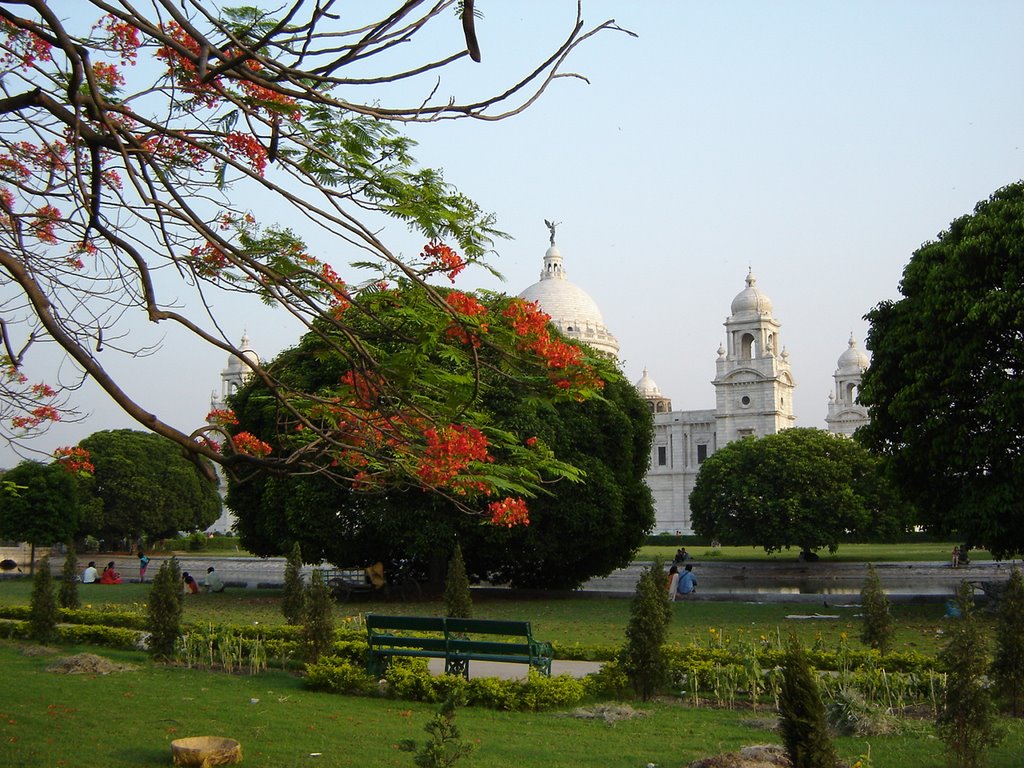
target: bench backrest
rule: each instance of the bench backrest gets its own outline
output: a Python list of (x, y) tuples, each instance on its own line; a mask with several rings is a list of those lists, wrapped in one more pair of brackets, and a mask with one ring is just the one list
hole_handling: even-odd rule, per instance
[(532, 639), (530, 622), (523, 621), (458, 618), (448, 617), (446, 621), (447, 631), (452, 634), (469, 635), (477, 635), (481, 634), (511, 636)]

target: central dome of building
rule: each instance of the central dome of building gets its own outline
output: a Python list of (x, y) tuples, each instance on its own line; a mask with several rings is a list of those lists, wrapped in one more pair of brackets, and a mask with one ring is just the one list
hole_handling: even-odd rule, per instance
[(544, 257), (544, 264), (539, 281), (525, 289), (519, 296), (527, 301), (536, 302), (542, 311), (549, 315), (553, 324), (568, 337), (585, 343), (598, 350), (617, 356), (620, 345), (605, 325), (598, 305), (588, 293), (568, 280), (565, 271), (561, 253), (554, 244), (552, 235), (552, 242)]

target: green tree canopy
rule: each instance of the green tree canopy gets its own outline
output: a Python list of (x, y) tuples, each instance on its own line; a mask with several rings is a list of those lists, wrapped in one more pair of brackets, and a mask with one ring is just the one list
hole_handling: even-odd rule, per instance
[(46, 465), (33, 461), (25, 461), (5, 473), (3, 479), (15, 485), (0, 491), (0, 537), (45, 546), (67, 541), (74, 537), (79, 524), (79, 498), (75, 480), (59, 463)]
[(867, 341), (873, 362), (864, 375), (860, 400), (870, 408), (871, 423), (860, 431), (863, 443), (893, 461), (893, 476), (920, 511), (921, 522), (930, 530), (986, 546), (999, 558), (1024, 551), (1024, 516), (1020, 512), (1024, 480), (1024, 182), (1005, 187), (976, 206), (974, 213), (957, 219), (934, 241), (921, 245), (905, 268), (900, 286), (901, 299), (879, 303), (865, 318), (871, 323)]
[(744, 438), (720, 448), (702, 464), (690, 499), (694, 529), (701, 535), (718, 539), (724, 543), (761, 545), (769, 552), (796, 546), (806, 551), (826, 547), (835, 552), (842, 537), (849, 532), (866, 537), (877, 537), (904, 529), (908, 512), (883, 475), (881, 463), (853, 440), (816, 429), (796, 428), (759, 438)]
[(156, 434), (123, 429), (93, 433), (79, 444), (89, 452), (94, 469), (91, 477), (82, 477), (80, 483), (91, 514), (83, 533), (109, 538), (144, 535), (157, 538), (208, 527), (220, 515), (221, 499), (215, 484), (177, 444)]
[[(580, 350), (603, 381), (599, 397), (550, 399), (541, 395), (550, 384), (543, 365), (528, 381), (507, 376), (498, 355), (482, 345), (472, 355), (446, 356), (445, 371), (450, 379), (478, 380), (475, 423), (486, 424), (485, 434), (498, 461), (507, 453), (517, 453), (516, 465), (532, 468), (529, 474), (499, 474), (487, 460), (471, 463), (459, 478), (489, 477), (502, 491), (527, 497), (529, 525), (482, 524), (479, 513), (487, 502), (461, 493), (462, 485), (443, 485), (430, 494), (415, 486), (383, 489), (359, 484), (340, 484), (323, 476), (262, 475), (229, 483), (228, 504), (238, 515), (243, 544), (258, 554), (280, 554), (299, 540), (306, 561), (326, 560), (342, 565), (366, 564), (380, 559), (390, 566), (404, 559), (431, 561), (440, 577), (457, 538), (462, 546), (468, 576), (534, 587), (568, 588), (627, 563), (653, 523), (653, 506), (645, 480), (652, 431), (650, 413), (634, 389), (606, 359), (587, 350)], [(333, 381), (348, 374), (351, 363), (333, 346), (337, 341), (310, 334), (270, 365), (277, 377), (307, 391), (316, 391), (319, 381)], [(288, 419), (259, 381), (253, 381), (232, 398), (238, 429), (253, 433), (287, 456)], [(431, 338), (391, 338), (388, 354), (421, 354), (433, 348)], [(516, 300), (491, 295), (480, 299), (493, 318)], [(393, 303), (389, 311), (402, 317), (401, 304)], [(447, 336), (446, 323), (436, 331)]]

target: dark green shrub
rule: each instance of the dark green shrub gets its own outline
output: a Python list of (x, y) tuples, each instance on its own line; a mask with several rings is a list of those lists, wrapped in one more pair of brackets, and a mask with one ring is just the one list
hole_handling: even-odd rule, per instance
[(947, 673), (947, 682), (943, 696), (943, 706), (936, 719), (936, 731), (948, 747), (947, 756), (949, 763), (957, 768), (978, 768), (987, 765), (986, 749), (999, 743), (1003, 735), (998, 727), (996, 708), (987, 675), (989, 668), (987, 642), (973, 612), (973, 587), (965, 581), (958, 591), (957, 602), (962, 617), (951, 622), (948, 642), (939, 655), (940, 664)]
[(150, 633), (149, 650), (153, 657), (159, 659), (174, 659), (176, 641), (181, 633), (181, 622), (183, 610), (183, 601), (181, 572), (177, 559), (172, 557), (161, 564), (150, 590), (147, 606), (147, 628)]
[(825, 711), (815, 677), (802, 647), (795, 635), (791, 635), (788, 642), (785, 662), (783, 668), (783, 680), (779, 700), (780, 731), (787, 754), (794, 768), (836, 768), (837, 756), (829, 734)]
[(306, 665), (305, 670), (306, 674), (305, 683), (311, 689), (335, 693), (363, 695), (375, 692), (378, 687), (377, 681), (365, 671), (365, 664), (355, 663), (349, 659), (336, 656), (323, 656), (319, 661)]
[(869, 564), (867, 576), (861, 591), (861, 603), (863, 611), (863, 623), (861, 641), (885, 655), (891, 648), (894, 636), (894, 625), (890, 610), (890, 605), (873, 564)]
[(314, 569), (304, 599), (303, 636), (306, 645), (308, 662), (315, 662), (329, 651), (334, 639), (333, 600), (320, 569)]
[(30, 604), (29, 635), (30, 639), (42, 643), (53, 642), (57, 637), (57, 627), (59, 612), (48, 558), (44, 558), (37, 567), (33, 580), (33, 585)]
[(631, 616), (626, 631), (626, 641), (620, 663), (634, 690), (644, 700), (650, 699), (665, 682), (667, 666), (663, 648), (672, 614), (665, 577), (660, 560), (655, 562), (641, 574), (631, 605)]
[(189, 551), (194, 552), (205, 551), (207, 547), (207, 536), (202, 533), (197, 531), (189, 535), (187, 539), (187, 546)]
[(404, 740), (398, 745), (402, 751), (415, 752), (414, 763), (420, 768), (448, 768), (472, 753), (475, 745), (462, 741), (460, 733), (454, 722), (455, 714), (455, 701), (451, 698), (447, 698), (438, 711), (425, 727), (426, 732), (431, 736), (418, 751), (414, 740)]
[(444, 596), (446, 612), (447, 617), (470, 618), (472, 614), (472, 600), (464, 562), (460, 545), (456, 543), (448, 568)]
[(142, 637), (139, 631), (130, 629), (96, 625), (66, 625), (59, 627), (59, 641), (64, 644), (75, 645), (87, 645), (100, 646), (124, 650), (134, 650), (140, 648)]
[(70, 609), (76, 609), (80, 607), (80, 600), (78, 592), (78, 565), (76, 552), (73, 546), (69, 546), (65, 558), (62, 571), (62, 578), (59, 590), (59, 603), (61, 608)]
[(1018, 568), (1014, 567), (999, 605), (996, 634), (996, 650), (992, 671), (998, 693), (1004, 709), (1017, 717), (1024, 715), (1024, 577)]
[(283, 615), (288, 623), (294, 625), (302, 624), (304, 614), (305, 588), (301, 572), (302, 560), (300, 545), (296, 541), (287, 559), (284, 577), (284, 591), (281, 605)]

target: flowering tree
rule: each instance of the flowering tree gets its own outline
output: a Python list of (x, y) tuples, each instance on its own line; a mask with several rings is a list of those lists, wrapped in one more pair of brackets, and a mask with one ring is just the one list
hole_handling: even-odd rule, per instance
[[(423, 368), (439, 372), (449, 388), (472, 384), (479, 393), (458, 424), (430, 426), (424, 459), (397, 457), (389, 464), (368, 464), (360, 478), (346, 484), (326, 473), (262, 476), (241, 482), (229, 481), (228, 503), (238, 516), (237, 528), (247, 549), (261, 555), (282, 554), (292, 540), (299, 542), (306, 561), (365, 566), (379, 559), (390, 569), (400, 561), (408, 561), (439, 578), (455, 541), (461, 542), (469, 577), (527, 587), (565, 589), (628, 564), (653, 522), (653, 504), (644, 479), (650, 457), (651, 415), (633, 386), (603, 355), (560, 338), (535, 309), (519, 300), (493, 295), (470, 296), (450, 289), (445, 300), (476, 308), (478, 322), (495, 325), (488, 333), (511, 333), (525, 346), (543, 346), (547, 351), (518, 377), (508, 376), (497, 349), (464, 345), (453, 337), (476, 330), (452, 324), (447, 314), (420, 312), (400, 333), (378, 343), (387, 356), (413, 356)], [(253, 379), (232, 397), (234, 427), (266, 442), (273, 456), (302, 449), (303, 433), (289, 428), (290, 415), (259, 380)], [(310, 333), (270, 364), (279, 379), (295, 389), (313, 393), (351, 375), (347, 359), (319, 334)], [(406, 303), (398, 291), (376, 296), (375, 323), (389, 317), (398, 325), (407, 317)], [(596, 375), (602, 383), (600, 396), (583, 400), (565, 395), (553, 403), (548, 391), (563, 392), (560, 381), (581, 382)], [(366, 434), (366, 440), (390, 440), (390, 422), (408, 418), (400, 410), (381, 413), (379, 432)], [(522, 336), (501, 321), (505, 317), (528, 318), (529, 333)], [(478, 517), (452, 513), (460, 507), (482, 512), (489, 524), (481, 525)], [(404, 484), (394, 472), (395, 461), (410, 461)]]
[[(438, 313), (445, 315), (442, 341), (451, 353), (472, 360), (481, 346), (500, 351), (505, 375), (518, 378), (538, 360), (552, 372), (548, 397), (586, 398), (597, 389), (585, 370), (544, 339), (536, 313), (524, 306), (500, 317), (483, 318), (471, 298), (447, 300), (429, 284), (433, 275), (454, 279), (468, 264), (481, 263), (497, 233), (493, 218), (445, 182), (440, 172), (416, 165), (411, 142), (394, 127), (407, 122), (476, 118), (495, 121), (522, 111), (560, 76), (569, 53), (595, 32), (620, 29), (611, 21), (586, 30), (580, 15), (561, 45), (517, 83), (502, 84), (491, 97), (466, 101), (435, 96), (441, 74), (466, 56), (479, 60), (473, 2), (407, 0), (373, 19), (332, 0), (279, 4), (273, 12), (196, 0), (78, 1), (67, 19), (45, 0), (0, 5), (0, 354), (3, 428), (17, 438), (74, 412), (71, 391), (27, 379), (21, 369), (39, 340), (53, 340), (133, 418), (154, 431), (242, 476), (253, 470), (323, 472), (367, 484), (409, 481), (473, 493), (496, 490), (493, 471), (458, 479), (466, 465), (443, 458), (455, 446), (483, 461), (472, 410), (479, 370), (453, 378), (438, 364), (413, 355), (389, 355), (378, 340), (436, 325)], [(99, 353), (108, 348), (139, 355), (127, 335), (133, 316), (178, 327), (241, 360), (279, 403), (291, 440), (286, 457), (247, 433), (233, 434), (230, 414), (213, 414), (210, 428), (173, 425), (130, 395), (102, 364)], [(246, 294), (278, 307), (350, 359), (350, 375), (314, 393), (296, 390), (235, 348), (218, 327), (212, 308), (221, 291)], [(431, 53), (405, 67), (391, 68), (395, 49), (443, 25), (455, 25), (466, 48)], [(397, 219), (421, 235), (425, 244), (418, 256), (401, 257), (379, 238), (383, 216)], [(381, 86), (423, 81), (422, 96), (405, 105), (381, 103)], [(372, 322), (378, 301), (402, 301), (403, 318)], [(312, 250), (313, 234), (329, 243), (330, 253), (350, 253), (343, 267)], [(305, 238), (279, 221), (300, 222)], [(402, 282), (400, 300), (386, 286)], [(503, 515), (521, 515), (519, 507), (504, 507)]]

